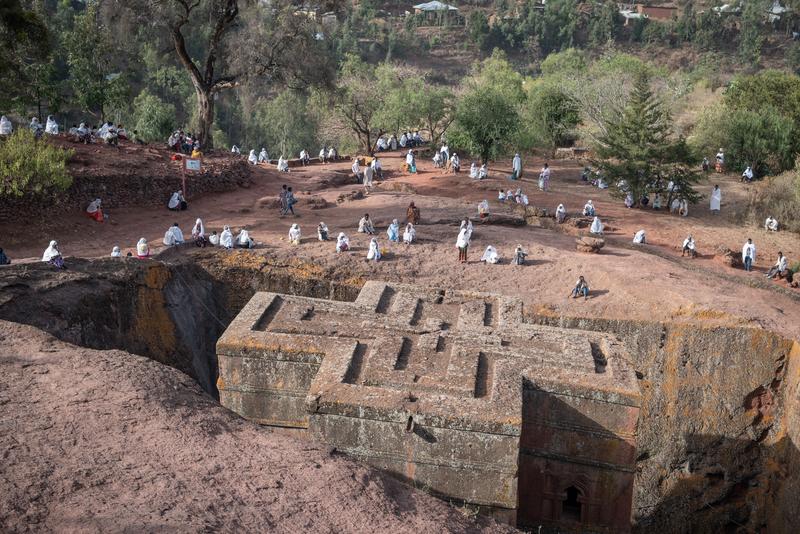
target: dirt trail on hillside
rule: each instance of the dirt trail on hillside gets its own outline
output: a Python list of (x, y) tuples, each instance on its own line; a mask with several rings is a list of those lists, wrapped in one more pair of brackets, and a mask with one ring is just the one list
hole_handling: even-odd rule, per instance
[[(465, 174), (445, 175), (427, 159), (418, 158), (420, 172), (410, 176), (401, 172), (402, 155), (398, 152), (380, 155), (388, 178), (363, 199), (336, 203), (339, 196), (362, 188), (349, 181), (350, 161), (292, 169), (290, 173), (278, 173), (273, 166), (254, 169), (253, 186), (225, 193), (190, 198), (190, 210), (178, 213), (156, 208), (135, 207), (111, 210), (110, 224), (97, 224), (78, 213), (29, 226), (22, 235), (15, 227), (0, 226), (4, 246), (14, 259), (40, 256), (50, 239), (57, 239), (65, 255), (104, 256), (117, 244), (125, 251), (133, 250), (139, 237), (146, 237), (157, 250), (167, 227), (177, 221), (187, 236), (197, 216), (203, 219), (207, 233), (228, 224), (235, 230), (247, 224), (260, 247), (251, 254), (307, 259), (339, 276), (408, 281), (443, 287), (462, 287), (519, 295), (530, 305), (575, 315), (691, 321), (751, 322), (793, 337), (800, 336), (800, 323), (790, 317), (800, 311), (800, 293), (781, 282), (767, 281), (763, 275), (781, 249), (791, 262), (800, 260), (800, 238), (787, 232), (769, 233), (758, 227), (744, 227), (729, 220), (729, 214), (747, 202), (749, 187), (733, 176), (712, 175), (697, 188), (707, 194), (715, 182), (720, 184), (723, 192), (722, 216), (711, 216), (706, 200), (691, 208), (689, 218), (677, 217), (662, 211), (627, 209), (621, 201), (579, 180), (581, 165), (570, 161), (552, 161), (551, 191), (540, 192), (535, 182), (543, 160), (525, 161), (522, 181), (509, 182), (510, 165), (506, 160), (490, 167), (490, 179), (476, 183)], [(468, 265), (456, 264), (456, 221), (468, 215), (476, 218), (478, 201), (488, 199), (493, 213), (511, 213), (510, 208), (497, 202), (497, 190), (521, 187), (533, 204), (553, 211), (563, 202), (571, 216), (578, 213), (587, 199), (592, 199), (607, 229), (607, 245), (599, 256), (575, 253), (574, 236), (584, 231), (565, 224), (556, 231), (530, 227), (481, 226), (475, 231)], [(404, 224), (407, 204), (412, 200), (421, 208), (423, 219), (417, 230), (419, 242), (409, 247), (387, 242), (385, 228), (394, 217)], [(747, 237), (752, 237), (758, 248), (756, 272), (748, 273), (725, 266), (715, 256), (720, 245), (738, 254)], [(389, 252), (383, 262), (376, 264), (365, 262), (366, 237), (356, 233), (357, 220), (367, 211), (373, 215), (382, 247)], [(315, 228), (320, 221), (326, 222), (334, 238), (340, 230), (349, 233), (355, 250), (346, 255), (333, 254), (333, 243), (318, 243)], [(296, 207), (298, 216), (281, 218), (273, 204), (283, 182), (293, 187), (300, 202)], [(579, 273), (586, 276), (594, 295), (587, 303), (565, 299)], [(505, 262), (491, 267), (476, 262), (488, 244), (495, 245)], [(689, 233), (695, 237), (701, 257), (691, 260), (680, 256), (680, 244)], [(528, 266), (522, 267), (507, 265), (515, 244), (522, 244), (530, 254)], [(288, 246), (287, 231), (293, 222), (300, 223), (305, 238), (300, 248)], [(632, 235), (641, 228), (647, 231), (648, 246), (632, 247)], [(326, 199), (328, 208), (312, 210), (308, 202), (311, 198)]]
[(0, 496), (0, 532), (60, 531), (101, 532), (327, 532), (334, 533), (381, 532), (416, 533), (465, 532), (511, 532), (515, 530), (483, 518), (470, 518), (450, 505), (333, 453), (323, 445), (288, 438), (246, 421), (219, 406), (185, 374), (145, 358), (118, 351), (96, 351), (65, 344), (31, 327), (0, 321)]

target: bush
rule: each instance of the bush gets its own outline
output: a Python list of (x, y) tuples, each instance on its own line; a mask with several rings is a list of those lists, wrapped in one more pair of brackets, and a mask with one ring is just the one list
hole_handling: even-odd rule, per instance
[(66, 164), (73, 154), (72, 150), (63, 150), (44, 141), (36, 141), (28, 129), (21, 128), (4, 141), (0, 141), (0, 197), (20, 197), (26, 195), (41, 195), (67, 189), (73, 182), (66, 168)]
[(795, 172), (788, 172), (777, 176), (771, 177), (760, 191), (756, 193), (752, 203), (751, 217), (757, 224), (762, 225), (767, 216), (773, 216), (778, 220), (782, 230), (800, 233), (800, 176)]
[(145, 88), (135, 99), (133, 105), (134, 109), (135, 129), (139, 137), (146, 142), (165, 141), (175, 129), (175, 123), (176, 111), (173, 105), (164, 102)]

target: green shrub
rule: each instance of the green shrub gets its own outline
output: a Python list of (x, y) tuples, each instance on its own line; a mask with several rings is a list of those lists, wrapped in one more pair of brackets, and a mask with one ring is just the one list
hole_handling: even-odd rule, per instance
[(764, 186), (756, 193), (752, 203), (752, 220), (761, 225), (767, 216), (774, 216), (778, 221), (782, 230), (800, 233), (800, 176), (795, 172), (788, 172), (778, 176), (770, 177)]
[(147, 142), (160, 141), (165, 141), (175, 129), (175, 121), (176, 113), (174, 105), (163, 102), (158, 96), (150, 93), (147, 89), (143, 89), (133, 102), (135, 122), (135, 129), (141, 139)]
[(0, 197), (20, 197), (26, 195), (41, 195), (67, 189), (73, 182), (66, 168), (66, 163), (73, 156), (73, 151), (59, 148), (44, 141), (36, 141), (29, 130), (21, 128), (11, 136), (0, 143)]

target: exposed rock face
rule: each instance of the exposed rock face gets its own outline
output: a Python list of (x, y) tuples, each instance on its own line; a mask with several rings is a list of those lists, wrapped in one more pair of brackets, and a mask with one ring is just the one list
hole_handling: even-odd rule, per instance
[(511, 528), (482, 517), (470, 518), (454, 507), (335, 453), (325, 446), (279, 435), (244, 420), (221, 407), (183, 373), (150, 360), (120, 351), (96, 351), (62, 343), (32, 327), (0, 321), (0, 458), (0, 532), (272, 532), (285, 533), (312, 532), (372, 533), (511, 532)]
[(521, 300), (494, 295), (429, 289), (368, 281), (353, 304), (258, 292), (218, 341), (220, 399), (223, 405), (258, 423), (308, 429), (312, 437), (445, 497), (478, 506), (509, 521), (531, 526), (550, 525), (564, 532), (606, 529), (629, 531), (639, 397), (635, 376), (627, 364), (624, 346), (611, 336), (523, 324)]

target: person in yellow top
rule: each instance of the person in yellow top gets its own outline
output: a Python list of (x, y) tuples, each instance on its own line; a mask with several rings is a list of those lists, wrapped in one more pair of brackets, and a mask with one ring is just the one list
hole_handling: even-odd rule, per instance
[(202, 158), (203, 155), (198, 146), (197, 146), (195, 147), (194, 147), (191, 153), (191, 158), (194, 159), (198, 159)]

